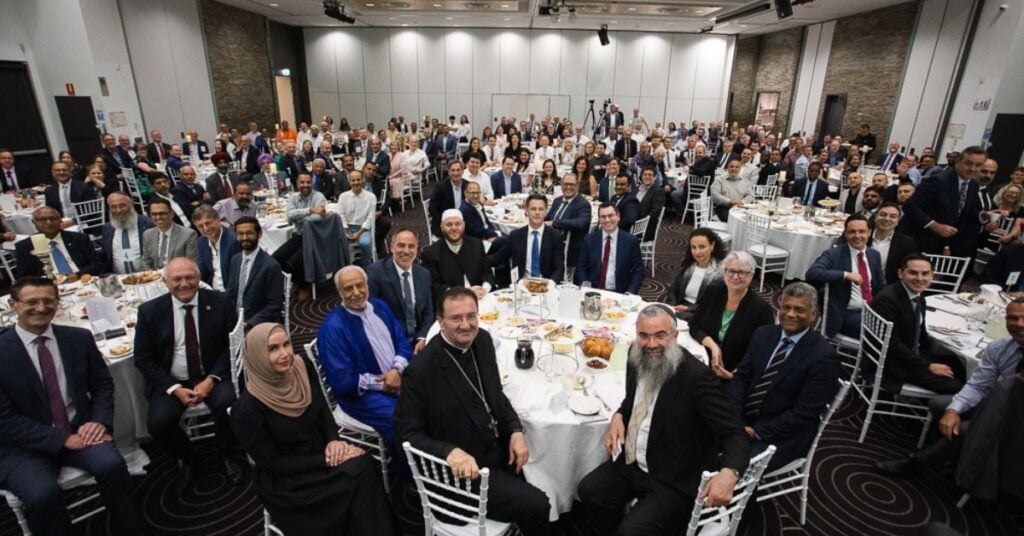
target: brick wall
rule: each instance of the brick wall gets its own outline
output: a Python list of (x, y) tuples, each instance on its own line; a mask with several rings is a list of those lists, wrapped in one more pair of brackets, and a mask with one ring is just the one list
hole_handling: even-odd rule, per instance
[(844, 137), (854, 137), (860, 123), (868, 123), (877, 137), (879, 145), (883, 146), (887, 143), (917, 14), (918, 7), (916, 1), (843, 18), (837, 21), (824, 82), (824, 90), (816, 124), (816, 131), (820, 129), (824, 109), (825, 95), (832, 94), (846, 94), (846, 111), (841, 132)]
[(732, 99), (727, 121), (731, 122), (736, 121), (744, 125), (754, 122), (754, 89), (758, 58), (761, 44), (761, 36), (752, 36), (737, 39), (735, 48), (732, 72), (730, 80), (730, 90)]
[(267, 36), (267, 20), (261, 15), (209, 0), (202, 0), (202, 11), (208, 58), (211, 71), (218, 123), (225, 123), (246, 133), (249, 121), (255, 121), (272, 133), (277, 113)]
[(792, 98), (803, 40), (803, 27), (739, 39), (737, 42), (730, 88), (733, 99), (729, 121), (736, 121), (743, 125), (752, 124), (756, 118), (756, 100), (759, 92), (776, 92), (780, 93), (776, 118), (771, 130), (785, 130), (790, 112)]

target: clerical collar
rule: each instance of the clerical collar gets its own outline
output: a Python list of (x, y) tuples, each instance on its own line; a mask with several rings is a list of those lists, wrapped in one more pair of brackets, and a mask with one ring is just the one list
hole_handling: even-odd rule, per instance
[(441, 337), (443, 342), (447, 349), (464, 355), (472, 348), (470, 346), (463, 348), (450, 341), (443, 332), (440, 332)]

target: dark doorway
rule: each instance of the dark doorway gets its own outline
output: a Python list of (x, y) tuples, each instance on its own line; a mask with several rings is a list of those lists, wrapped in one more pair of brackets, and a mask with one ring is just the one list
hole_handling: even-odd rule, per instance
[(817, 137), (817, 142), (822, 144), (825, 134), (833, 135), (842, 133), (843, 122), (846, 109), (846, 94), (830, 94), (826, 96), (822, 121)]
[(1024, 136), (1019, 135), (1024, 129), (1024, 114), (997, 114), (992, 130), (988, 152), (990, 157), (1000, 165), (995, 180), (997, 184), (1008, 182), (1011, 171), (1016, 167), (1024, 150)]
[(10, 149), (14, 154), (19, 166), (26, 166), (30, 168), (34, 177), (39, 178), (50, 177), (50, 163), (55, 160), (47, 141), (45, 127), (37, 104), (26, 64), (19, 62), (0, 62), (0, 102), (4, 103), (4, 111), (0, 116), (0, 147)]
[(77, 163), (85, 163), (99, 151), (101, 145), (99, 132), (93, 106), (90, 97), (82, 97), (59, 96), (55, 97), (68, 148)]
[(738, 121), (735, 110), (733, 110), (734, 100), (734, 92), (730, 91), (727, 99), (726, 108), (727, 112), (726, 119), (726, 123), (727, 125), (734, 121)]

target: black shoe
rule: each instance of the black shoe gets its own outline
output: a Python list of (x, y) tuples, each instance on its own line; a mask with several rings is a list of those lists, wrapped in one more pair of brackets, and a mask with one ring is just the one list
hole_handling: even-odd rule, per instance
[(225, 457), (224, 462), (225, 473), (232, 485), (236, 485), (240, 483), (242, 479), (242, 470), (237, 461), (230, 457)]
[(913, 453), (907, 457), (893, 460), (876, 462), (875, 467), (880, 471), (887, 474), (895, 476), (912, 476), (917, 474), (921, 471), (923, 467), (921, 463)]
[(195, 462), (183, 462), (181, 465), (178, 477), (175, 482), (175, 491), (178, 496), (180, 496), (191, 490), (195, 483)]

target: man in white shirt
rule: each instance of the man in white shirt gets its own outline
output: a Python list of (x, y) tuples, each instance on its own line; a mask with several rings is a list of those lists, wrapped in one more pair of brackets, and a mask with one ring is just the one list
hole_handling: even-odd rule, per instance
[(360, 171), (354, 170), (349, 174), (349, 184), (351, 189), (340, 195), (337, 209), (342, 221), (346, 237), (349, 242), (357, 243), (361, 253), (361, 265), (366, 266), (373, 262), (373, 232), (377, 199), (373, 194), (363, 188), (363, 176)]
[(152, 199), (162, 199), (170, 205), (173, 214), (172, 221), (187, 228), (191, 228), (191, 223), (183, 208), (174, 200), (170, 192), (171, 184), (171, 180), (165, 175), (161, 174), (153, 177), (151, 182), (154, 190)]
[(728, 165), (728, 174), (723, 178), (715, 180), (709, 188), (709, 194), (712, 199), (716, 216), (723, 222), (728, 221), (729, 209), (748, 202), (752, 202), (754, 198), (751, 183), (740, 176), (741, 166), (739, 160), (731, 160)]
[(463, 178), (480, 186), (481, 204), (489, 206), (494, 204), (494, 194), (489, 175), (488, 175), (481, 170), (481, 163), (478, 157), (474, 155), (469, 158), (467, 164), (467, 173)]
[(753, 153), (752, 148), (746, 147), (741, 154), (739, 176), (752, 186), (758, 183), (759, 167), (752, 161)]
[(229, 274), (231, 257), (240, 250), (235, 234), (231, 229), (224, 227), (218, 213), (213, 208), (206, 205), (202, 205), (193, 212), (193, 222), (200, 235), (197, 240), (198, 262), (201, 274), (201, 279), (215, 290), (224, 291)]

